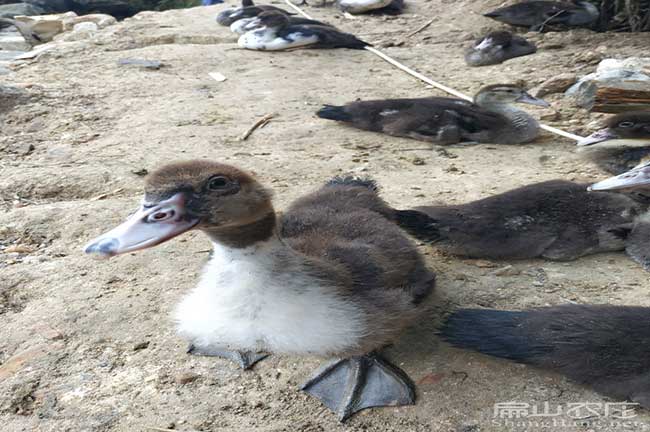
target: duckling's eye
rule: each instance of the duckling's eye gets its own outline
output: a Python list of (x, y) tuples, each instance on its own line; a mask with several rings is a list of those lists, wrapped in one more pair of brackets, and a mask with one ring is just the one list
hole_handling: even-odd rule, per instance
[(211, 178), (208, 182), (207, 186), (209, 190), (219, 190), (229, 186), (230, 182), (230, 181), (227, 177), (221, 176), (216, 176)]
[(633, 126), (634, 124), (634, 123), (629, 121), (625, 121), (620, 123), (619, 122), (618, 126), (624, 128), (628, 128)]

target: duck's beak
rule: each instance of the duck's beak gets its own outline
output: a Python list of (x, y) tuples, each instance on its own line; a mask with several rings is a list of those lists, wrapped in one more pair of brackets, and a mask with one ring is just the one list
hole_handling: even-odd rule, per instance
[(185, 198), (182, 193), (178, 193), (170, 198), (154, 205), (143, 205), (121, 225), (91, 241), (83, 250), (87, 253), (102, 258), (106, 258), (151, 247), (160, 244), (191, 229), (196, 226), (200, 219), (188, 216), (185, 206)]
[(646, 163), (629, 171), (594, 184), (589, 187), (590, 192), (591, 191), (614, 190), (636, 188), (650, 185), (650, 163)]
[(523, 94), (516, 99), (516, 102), (534, 105), (544, 107), (549, 107), (550, 105), (549, 103), (541, 99), (534, 97), (525, 91)]
[(620, 138), (611, 128), (606, 128), (601, 130), (597, 131), (590, 135), (578, 141), (577, 144), (579, 146), (586, 146), (609, 140)]

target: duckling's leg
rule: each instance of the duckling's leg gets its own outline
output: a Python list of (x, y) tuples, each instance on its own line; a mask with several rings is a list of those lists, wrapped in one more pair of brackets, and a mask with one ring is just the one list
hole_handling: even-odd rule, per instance
[(211, 348), (199, 348), (192, 344), (190, 344), (187, 351), (189, 354), (203, 356), (211, 356), (224, 358), (232, 361), (238, 364), (242, 369), (246, 370), (250, 368), (259, 361), (269, 356), (269, 354), (264, 352), (255, 352), (230, 350)]
[(387, 362), (376, 353), (370, 353), (363, 356), (337, 360), (324, 366), (302, 386), (302, 390), (317, 398), (326, 406), (338, 415), (340, 421), (343, 422), (356, 412), (366, 408), (381, 406), (398, 406), (415, 404), (415, 390), (414, 385), (410, 379), (403, 371)]

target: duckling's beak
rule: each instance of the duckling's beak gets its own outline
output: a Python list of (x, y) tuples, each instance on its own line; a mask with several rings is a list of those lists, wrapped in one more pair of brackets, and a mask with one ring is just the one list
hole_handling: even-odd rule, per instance
[(525, 91), (524, 93), (515, 100), (516, 102), (528, 104), (545, 107), (549, 107), (550, 105), (549, 103), (541, 99), (534, 97)]
[(629, 171), (594, 184), (588, 188), (590, 191), (615, 190), (641, 187), (650, 185), (650, 163), (645, 163)]
[(83, 250), (87, 253), (102, 258), (106, 258), (155, 246), (183, 233), (195, 227), (200, 219), (188, 216), (185, 206), (185, 198), (182, 193), (178, 193), (170, 198), (152, 206), (144, 204), (121, 225), (91, 241)]
[(609, 140), (619, 138), (615, 131), (609, 128), (606, 128), (601, 130), (597, 131), (590, 135), (578, 141), (577, 144), (579, 146), (586, 146)]

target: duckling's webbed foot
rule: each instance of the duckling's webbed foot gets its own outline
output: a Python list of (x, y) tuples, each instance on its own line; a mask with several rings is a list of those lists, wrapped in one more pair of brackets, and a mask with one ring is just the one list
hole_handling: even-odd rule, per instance
[(415, 404), (415, 390), (414, 385), (408, 376), (400, 369), (392, 365), (375, 353), (371, 353), (363, 356), (354, 357), (334, 361), (324, 366), (302, 386), (302, 390), (317, 398), (326, 406), (338, 415), (340, 421), (344, 421), (357, 412), (366, 408), (382, 406), (398, 406)]
[(229, 350), (213, 348), (199, 348), (192, 344), (190, 344), (187, 351), (189, 354), (203, 356), (210, 356), (224, 358), (232, 361), (239, 365), (244, 370), (250, 369), (253, 365), (269, 356), (269, 354), (264, 352), (256, 352)]

